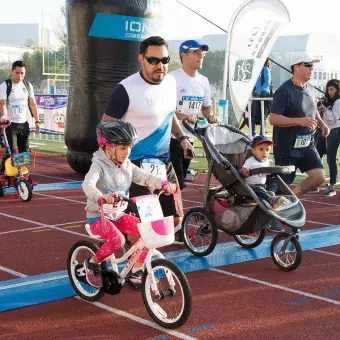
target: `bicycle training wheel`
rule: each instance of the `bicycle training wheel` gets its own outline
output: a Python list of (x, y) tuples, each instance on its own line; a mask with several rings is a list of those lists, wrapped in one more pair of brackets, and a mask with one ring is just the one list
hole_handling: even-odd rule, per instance
[(165, 259), (158, 259), (151, 262), (156, 288), (155, 292), (153, 285), (153, 277), (145, 269), (142, 280), (142, 295), (144, 303), (149, 314), (156, 323), (165, 328), (170, 329), (177, 328), (183, 325), (188, 319), (191, 313), (192, 307), (192, 299), (190, 287), (186, 277), (179, 267), (173, 263)]

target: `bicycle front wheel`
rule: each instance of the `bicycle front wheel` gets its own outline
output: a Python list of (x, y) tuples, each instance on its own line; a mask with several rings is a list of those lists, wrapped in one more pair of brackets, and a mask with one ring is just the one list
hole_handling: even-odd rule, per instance
[[(152, 270), (152, 274), (145, 271), (142, 280), (142, 295), (144, 303), (149, 314), (157, 324), (165, 328), (170, 329), (177, 328), (183, 325), (188, 319), (191, 313), (192, 307), (192, 301), (191, 290), (187, 278), (178, 266), (171, 262), (165, 259), (158, 259), (151, 262)], [(155, 282), (152, 281), (154, 277)]]

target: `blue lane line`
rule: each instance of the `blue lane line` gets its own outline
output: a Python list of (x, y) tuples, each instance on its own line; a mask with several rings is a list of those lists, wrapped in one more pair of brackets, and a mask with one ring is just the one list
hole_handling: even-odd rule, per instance
[[(56, 183), (42, 184), (38, 184), (33, 188), (34, 192), (41, 191), (63, 190), (72, 189), (77, 189), (82, 187), (82, 181), (73, 181), (75, 182)], [(9, 187), (11, 188), (4, 188), (4, 193), (17, 193), (17, 190), (13, 187)]]
[(323, 294), (324, 296), (329, 297), (337, 295), (340, 295), (340, 290), (336, 290), (328, 292), (327, 292)]
[(304, 298), (303, 298), (295, 300), (289, 302), (289, 305), (294, 305), (292, 306), (307, 302), (311, 299), (308, 298), (306, 297)]
[(200, 332), (207, 329), (213, 328), (216, 325), (209, 323), (201, 325), (200, 325), (196, 327), (188, 329), (186, 330), (190, 333), (195, 333)]
[[(67, 270), (57, 272), (0, 282), (0, 311), (4, 311), (22, 307), (56, 300), (71, 297), (75, 295), (67, 276)], [(230, 242), (222, 244), (218, 244), (213, 253), (206, 257), (197, 257), (185, 250), (164, 253), (164, 256), (175, 263), (186, 273), (208, 269), (216, 267), (255, 260), (270, 257), (270, 243), (273, 237), (266, 237), (262, 244), (254, 249), (250, 250), (242, 248), (234, 242)], [(300, 234), (300, 242), (303, 250), (308, 250), (340, 244), (340, 230), (339, 226), (333, 226), (312, 230), (302, 231)]]

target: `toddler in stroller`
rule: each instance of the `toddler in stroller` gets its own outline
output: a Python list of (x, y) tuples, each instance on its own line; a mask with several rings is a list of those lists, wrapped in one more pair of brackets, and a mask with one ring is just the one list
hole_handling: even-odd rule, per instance
[[(272, 241), (270, 249), (272, 259), (277, 266), (285, 271), (294, 270), (300, 265), (302, 258), (302, 250), (298, 240), (298, 232), (305, 223), (306, 214), (303, 205), (278, 175), (295, 171), (294, 166), (266, 166), (251, 168), (246, 172), (250, 176), (257, 175), (266, 176), (272, 185), (276, 187), (277, 197), (284, 197), (284, 199), (269, 200), (274, 204), (269, 204), (263, 197), (259, 197), (254, 186), (248, 183), (240, 171), (247, 159), (252, 157), (252, 140), (246, 135), (235, 127), (227, 125), (219, 126), (209, 126), (203, 129), (190, 127), (184, 120), (182, 124), (202, 142), (209, 165), (203, 196), (204, 198), (203, 207), (195, 208), (188, 211), (182, 222), (182, 230), (184, 242), (189, 251), (198, 256), (205, 256), (211, 253), (216, 246), (219, 229), (234, 237), (235, 241), (243, 247), (248, 248), (253, 248), (259, 245), (265, 237), (267, 226), (278, 221), (282, 224), (291, 228), (292, 232), (280, 232)], [(209, 184), (213, 175), (220, 184), (213, 187)], [(268, 189), (263, 191), (268, 193)]]
[(252, 189), (258, 197), (263, 199), (265, 203), (269, 203), (274, 209), (279, 209), (284, 207), (290, 204), (290, 201), (283, 196), (276, 196), (278, 189), (278, 185), (273, 181), (268, 181), (266, 174), (261, 173), (254, 175), (250, 176), (250, 170), (256, 168), (266, 167), (270, 167), (269, 158), (270, 147), (274, 144), (271, 140), (269, 140), (264, 136), (260, 135), (255, 137), (251, 143), (251, 149), (253, 156), (247, 159), (242, 167), (239, 171), (246, 177), (245, 181), (249, 184)]

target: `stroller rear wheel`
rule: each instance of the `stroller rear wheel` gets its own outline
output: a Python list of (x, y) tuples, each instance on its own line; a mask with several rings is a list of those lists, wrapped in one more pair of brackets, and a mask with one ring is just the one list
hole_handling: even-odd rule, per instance
[(215, 223), (214, 216), (203, 208), (195, 208), (190, 210), (189, 210), (183, 219), (182, 226), (182, 234), (184, 242), (188, 250), (193, 254), (197, 256), (205, 256), (210, 254), (214, 249), (216, 245), (218, 236), (218, 232), (217, 227)]
[(272, 239), (271, 248), (271, 256), (275, 264), (281, 269), (285, 271), (290, 271), (294, 270), (300, 266), (302, 259), (302, 249), (300, 244), (296, 236), (297, 235), (286, 233), (280, 233)]
[(261, 230), (260, 231), (245, 235), (235, 235), (233, 236), (236, 242), (244, 248), (251, 249), (256, 247), (261, 244), (266, 234), (266, 230), (265, 228)]

